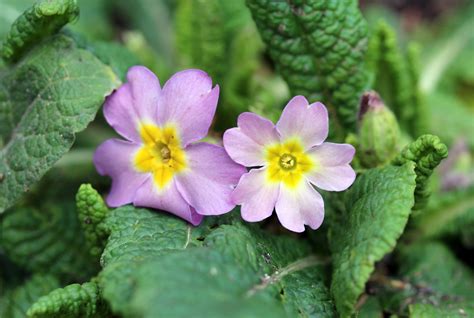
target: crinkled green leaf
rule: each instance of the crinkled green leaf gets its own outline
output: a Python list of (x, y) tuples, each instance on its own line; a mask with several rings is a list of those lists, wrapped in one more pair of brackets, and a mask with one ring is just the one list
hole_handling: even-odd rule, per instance
[(52, 290), (59, 287), (59, 282), (53, 276), (47, 275), (34, 275), (22, 285), (9, 292), (6, 296), (3, 303), (0, 301), (1, 306), (0, 309), (0, 317), (5, 318), (25, 318), (27, 311), (32, 304), (34, 302), (40, 297), (47, 294)]
[(98, 265), (90, 262), (91, 258), (85, 245), (84, 237), (76, 214), (73, 205), (46, 204), (40, 208), (18, 208), (10, 210), (4, 215), (0, 226), (2, 234), (2, 246), (11, 260), (26, 269), (33, 272), (48, 273), (56, 275), (67, 281), (78, 279), (86, 279), (97, 269)]
[(359, 10), (357, 1), (352, 0), (332, 1), (309, 0), (302, 2), (254, 0), (246, 0), (269, 52), (279, 71), (287, 82), (293, 95), (304, 95), (312, 101), (321, 100), (328, 106), (333, 116), (333, 124), (339, 122), (346, 130), (354, 129), (360, 96), (368, 84), (368, 78), (364, 66), (368, 30), (365, 22)]
[(92, 256), (99, 258), (104, 248), (107, 235), (101, 224), (105, 219), (109, 211), (102, 198), (95, 189), (94, 190), (90, 184), (83, 184), (79, 189), (76, 198), (76, 203), (78, 215), (85, 237), (90, 252)]
[(194, 238), (194, 228), (177, 218), (165, 214), (142, 209), (137, 209), (130, 206), (127, 206), (110, 211), (104, 225), (110, 234), (104, 251), (101, 258), (101, 263), (104, 268), (99, 277), (99, 283), (104, 297), (109, 303), (114, 312), (119, 312), (126, 316), (130, 313), (129, 302), (135, 288), (136, 277), (134, 274), (141, 264), (150, 259), (156, 258), (167, 250), (178, 250), (202, 243)]
[(1, 53), (3, 59), (14, 62), (20, 59), (32, 46), (48, 36), (54, 34), (65, 25), (76, 18), (80, 12), (75, 0), (40, 0), (29, 9), (22, 14), (13, 24), (7, 37), (2, 46)]
[(402, 127), (408, 131), (413, 137), (417, 137), (423, 133), (426, 133), (428, 112), (426, 106), (423, 96), (419, 87), (419, 52), (414, 44), (410, 45), (407, 52), (403, 52), (399, 46), (396, 33), (385, 21), (381, 20), (377, 25), (371, 38), (369, 44), (368, 63), (370, 68), (374, 74), (373, 79), (373, 87), (381, 96), (385, 102), (395, 113)]
[(89, 52), (78, 48), (73, 40), (63, 35), (57, 35), (50, 38), (34, 49), (21, 61), (5, 73), (0, 74), (0, 144), (4, 146), (0, 151), (0, 213), (9, 207), (43, 175), (74, 143), (74, 133), (83, 130), (94, 117), (107, 94), (120, 83), (110, 67), (105, 65)]
[(402, 233), (408, 220), (414, 201), (415, 179), (414, 164), (408, 163), (399, 167), (391, 166), (369, 170), (357, 179), (353, 186), (345, 195), (345, 207), (338, 213), (331, 216), (333, 220), (329, 234), (330, 244), (333, 260), (333, 273), (331, 289), (338, 311), (343, 317), (347, 317), (353, 312), (357, 299), (364, 289), (366, 283), (374, 269), (375, 262), (381, 260), (383, 256), (393, 250), (398, 239)]
[(258, 293), (250, 297), (245, 295), (259, 279), (256, 272), (249, 271), (235, 263), (232, 258), (207, 248), (201, 248), (179, 253), (172, 253), (156, 261), (148, 263), (139, 269), (137, 283), (137, 292), (132, 301), (132, 305), (138, 316), (152, 318), (158, 313), (164, 317), (183, 317), (187, 316), (204, 317), (260, 317), (264, 316), (275, 317), (286, 317), (284, 310), (273, 297), (265, 293)]
[[(123, 207), (110, 212), (103, 225), (111, 232), (101, 260), (104, 269), (99, 276), (99, 281), (104, 297), (110, 304), (114, 312), (122, 314), (126, 317), (139, 315), (151, 317), (158, 312), (165, 312), (167, 317), (180, 317), (184, 312), (199, 316), (197, 304), (207, 309), (206, 315), (232, 315), (225, 307), (240, 308), (233, 316), (245, 315), (252, 317), (268, 309), (268, 301), (273, 304), (275, 316), (284, 315), (285, 310), (291, 317), (299, 312), (302, 317), (331, 317), (335, 315), (332, 301), (324, 282), (325, 273), (320, 264), (321, 260), (311, 255), (309, 246), (302, 241), (266, 234), (257, 229), (245, 226), (236, 221), (215, 219), (195, 228), (172, 216), (133, 207)], [(179, 307), (165, 305), (174, 297), (197, 299), (193, 301), (182, 301)], [(214, 266), (218, 272), (226, 272), (223, 276), (213, 274)], [(202, 296), (203, 302), (197, 301), (198, 294)], [(208, 258), (207, 262), (200, 261), (201, 257)], [(238, 277), (239, 284), (231, 277)], [(214, 286), (205, 290), (202, 286)], [(173, 287), (177, 293), (170, 293)], [(219, 225), (215, 221), (225, 223)]]
[(438, 305), (430, 304), (424, 304), (420, 303), (409, 306), (409, 318), (447, 318), (445, 317), (453, 318), (464, 318), (474, 316), (474, 303), (470, 302), (464, 303), (458, 303)]
[(107, 313), (107, 310), (101, 299), (99, 288), (96, 282), (94, 281), (82, 284), (73, 284), (69, 285), (64, 288), (59, 288), (52, 291), (48, 294), (40, 298), (31, 306), (27, 312), (28, 317), (35, 318), (45, 318), (80, 317), (105, 317)]
[(316, 265), (324, 263), (324, 259), (311, 255), (311, 248), (303, 242), (284, 236), (273, 236), (258, 229), (239, 224), (225, 225), (225, 223), (208, 235), (204, 241), (204, 245), (218, 250), (222, 253), (231, 256), (239, 266), (257, 273), (261, 278), (261, 283), (254, 286), (250, 292), (251, 296), (260, 292), (271, 294), (282, 302), (288, 316), (292, 317), (297, 313), (303, 317), (333, 317), (335, 313), (331, 297), (324, 283), (325, 273), (322, 267)]
[(433, 135), (422, 135), (417, 140), (406, 146), (393, 162), (396, 165), (403, 165), (407, 162), (411, 161), (416, 164), (415, 168), (416, 176), (415, 203), (414, 210), (418, 210), (424, 207), (428, 201), (431, 191), (428, 182), (433, 171), (448, 154), (448, 150), (446, 145), (442, 143), (438, 137)]

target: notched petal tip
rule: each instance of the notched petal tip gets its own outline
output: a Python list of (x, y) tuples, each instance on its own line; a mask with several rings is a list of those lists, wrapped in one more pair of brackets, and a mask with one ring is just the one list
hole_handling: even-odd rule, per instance
[(324, 142), (328, 135), (329, 125), (329, 121), (328, 112), (325, 106), (319, 102), (309, 104), (305, 97), (301, 96), (294, 96), (285, 107), (276, 125), (276, 127), (283, 139), (292, 138), (298, 138), (305, 144), (305, 150)]

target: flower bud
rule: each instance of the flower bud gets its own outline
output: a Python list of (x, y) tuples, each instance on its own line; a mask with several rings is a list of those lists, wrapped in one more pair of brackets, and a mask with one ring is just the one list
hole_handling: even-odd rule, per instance
[(358, 153), (361, 164), (366, 168), (376, 167), (390, 162), (399, 151), (400, 132), (396, 117), (384, 104), (379, 95), (375, 91), (371, 91), (364, 94), (361, 100), (359, 116), (359, 125), (358, 140), (359, 146)]

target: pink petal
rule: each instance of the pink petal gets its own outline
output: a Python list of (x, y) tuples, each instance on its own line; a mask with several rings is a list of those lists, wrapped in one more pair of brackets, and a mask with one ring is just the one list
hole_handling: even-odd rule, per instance
[(324, 217), (324, 203), (320, 194), (307, 182), (303, 182), (297, 189), (289, 189), (283, 185), (280, 186), (280, 192), (276, 204), (276, 213), (281, 224), (288, 229), (295, 232), (303, 232), (305, 229), (305, 224), (310, 226), (313, 229), (317, 229), (322, 224)]
[(116, 207), (131, 203), (136, 190), (141, 186), (150, 175), (141, 173), (134, 170), (132, 162), (133, 156), (141, 146), (130, 142), (117, 139), (109, 139), (100, 145), (95, 152), (93, 160), (97, 170), (102, 175), (106, 175), (112, 177), (112, 186), (109, 194), (106, 200), (107, 204), (112, 207)]
[(294, 137), (301, 138), (305, 146), (305, 149), (308, 149), (323, 142), (328, 137), (328, 113), (326, 108), (323, 104), (318, 102), (308, 105), (308, 102), (304, 96), (296, 96), (289, 101), (276, 125), (277, 128), (280, 133), (283, 140)]
[(256, 166), (261, 166), (265, 164), (264, 151), (265, 146), (274, 143), (279, 142), (279, 135), (273, 123), (269, 120), (252, 113), (247, 112), (241, 114), (238, 119), (238, 128), (233, 128), (226, 131), (223, 138), (224, 146), (230, 157), (236, 162), (249, 167)]
[(153, 208), (169, 212), (181, 218), (186, 220), (192, 224), (197, 225), (201, 223), (203, 216), (198, 214), (184, 199), (178, 191), (174, 180), (166, 187), (159, 191), (155, 185), (154, 187), (153, 179), (149, 178), (137, 191), (133, 199), (133, 204), (136, 206)]
[(191, 69), (176, 73), (166, 82), (163, 88), (158, 111), (158, 120), (161, 125), (169, 123), (173, 123), (177, 125), (180, 132), (181, 140), (184, 146), (190, 143), (201, 139), (206, 136), (215, 113), (217, 105), (219, 93), (219, 88), (217, 85), (212, 90), (212, 80), (205, 72), (198, 70)]
[(349, 164), (352, 160), (356, 151), (352, 145), (346, 144), (323, 143), (322, 145), (315, 147), (307, 152), (312, 157), (315, 162), (316, 168), (307, 175), (309, 181), (319, 188), (329, 191), (342, 191), (347, 189), (354, 181), (356, 177), (356, 173)]
[(107, 98), (104, 104), (104, 115), (108, 123), (121, 135), (130, 141), (141, 142), (137, 127), (140, 121), (144, 121), (155, 122), (159, 96), (161, 88), (157, 77), (149, 70), (142, 66), (135, 66), (130, 68), (127, 74), (127, 83), (124, 84)]
[(279, 184), (268, 184), (265, 180), (265, 167), (260, 169), (253, 169), (248, 173), (244, 174), (241, 178), (236, 188), (232, 193), (231, 198), (234, 203), (241, 205), (241, 215), (244, 220), (250, 222), (257, 222), (269, 217), (273, 212), (279, 193)]
[(235, 207), (230, 198), (230, 194), (242, 175), (246, 172), (245, 168), (233, 162), (222, 147), (205, 143), (197, 143), (189, 146), (185, 149), (190, 170), (176, 176), (178, 190), (187, 202), (196, 209), (197, 213), (204, 215), (219, 215), (228, 212)]

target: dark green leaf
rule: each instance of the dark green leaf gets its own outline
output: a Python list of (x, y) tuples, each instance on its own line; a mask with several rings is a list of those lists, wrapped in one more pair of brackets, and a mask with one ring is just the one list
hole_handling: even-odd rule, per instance
[(73, 40), (63, 35), (58, 35), (50, 38), (37, 47), (12, 69), (0, 75), (0, 144), (4, 146), (0, 151), (0, 213), (9, 207), (43, 175), (74, 143), (74, 133), (82, 131), (94, 117), (107, 94), (120, 83), (111, 68), (105, 65), (89, 52), (78, 48)]
[(327, 104), (332, 114), (333, 124), (341, 124), (347, 130), (354, 129), (359, 99), (368, 84), (368, 77), (365, 71), (364, 66), (368, 30), (365, 22), (358, 8), (356, 0), (328, 1), (309, 0), (302, 2), (254, 0), (246, 0), (256, 22), (263, 40), (266, 44), (270, 54), (278, 69), (287, 82), (293, 95), (304, 95), (311, 101), (320, 100)]
[(0, 300), (0, 317), (5, 318), (25, 318), (28, 309), (38, 298), (48, 293), (52, 290), (59, 287), (59, 282), (53, 276), (47, 275), (34, 275), (22, 285), (16, 288), (6, 295), (5, 299)]
[(87, 279), (97, 268), (99, 264), (89, 263), (91, 259), (86, 248), (83, 234), (76, 214), (73, 205), (46, 204), (41, 208), (21, 208), (13, 209), (4, 215), (0, 227), (2, 234), (2, 246), (9, 258), (17, 264), (30, 271), (44, 273), (50, 273), (61, 277), (66, 281), (78, 279)]

